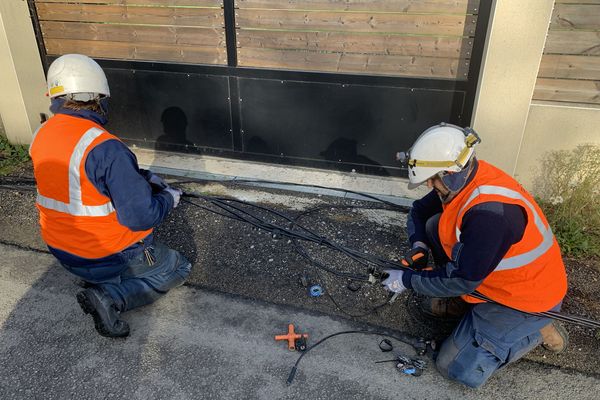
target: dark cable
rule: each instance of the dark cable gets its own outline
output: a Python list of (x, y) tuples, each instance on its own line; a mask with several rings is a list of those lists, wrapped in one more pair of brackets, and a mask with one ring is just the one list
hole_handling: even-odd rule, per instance
[(358, 330), (351, 330), (347, 331), (342, 331), (331, 334), (321, 339), (313, 345), (308, 347), (298, 358), (295, 363), (291, 370), (287, 380), (289, 386), (293, 381), (299, 364), (305, 355), (309, 353), (313, 349), (325, 341), (333, 337), (346, 334), (352, 334), (357, 333), (366, 334), (370, 334), (388, 337), (396, 340), (410, 345), (414, 347), (415, 343), (409, 340), (405, 337), (402, 338), (397, 336), (378, 331)]

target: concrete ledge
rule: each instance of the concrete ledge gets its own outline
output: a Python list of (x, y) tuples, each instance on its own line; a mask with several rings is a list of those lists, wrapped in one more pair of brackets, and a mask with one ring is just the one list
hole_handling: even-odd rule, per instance
[[(202, 155), (174, 153), (137, 148), (133, 145), (132, 149), (136, 155), (140, 166), (161, 173), (207, 180), (257, 180), (298, 185), (316, 185), (328, 188), (335, 188), (369, 194), (402, 205), (410, 205), (414, 199), (418, 198), (428, 192), (425, 187), (410, 192), (407, 188), (407, 179), (400, 178), (378, 177), (333, 171), (299, 167), (293, 167), (254, 162), (234, 160)], [(353, 198), (354, 195), (336, 191), (316, 188), (292, 186), (286, 186), (285, 188), (298, 191)], [(265, 186), (282, 188), (281, 184), (260, 184)]]

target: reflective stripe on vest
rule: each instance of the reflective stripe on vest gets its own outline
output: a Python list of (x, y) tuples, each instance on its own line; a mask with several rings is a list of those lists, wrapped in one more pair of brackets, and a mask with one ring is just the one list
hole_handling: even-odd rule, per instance
[[(540, 233), (543, 239), (541, 243), (533, 249), (525, 253), (511, 257), (502, 259), (493, 271), (499, 271), (519, 268), (527, 265), (531, 263), (536, 259), (544, 254), (552, 247), (554, 241), (554, 237), (550, 226), (546, 227), (541, 218), (531, 203), (523, 195), (516, 191), (499, 186), (487, 185), (482, 185), (473, 190), (469, 198), (457, 214), (461, 215), (463, 211), (478, 195), (483, 194), (498, 195), (513, 199), (521, 200), (531, 211), (534, 217), (534, 222)], [(460, 231), (457, 226), (456, 230), (457, 240), (460, 238)]]
[(31, 149), (35, 140), (36, 137), (39, 132), (46, 123), (47, 121), (43, 123), (42, 123), (33, 133), (31, 142), (29, 146), (28, 153), (31, 158)]
[(106, 216), (115, 211), (113, 206), (110, 201), (102, 205), (94, 206), (83, 205), (82, 201), (81, 182), (80, 170), (83, 157), (87, 149), (94, 140), (105, 131), (95, 127), (86, 131), (75, 147), (70, 159), (69, 166), (69, 204), (50, 198), (46, 197), (38, 193), (37, 197), (37, 201), (42, 207), (76, 216)]

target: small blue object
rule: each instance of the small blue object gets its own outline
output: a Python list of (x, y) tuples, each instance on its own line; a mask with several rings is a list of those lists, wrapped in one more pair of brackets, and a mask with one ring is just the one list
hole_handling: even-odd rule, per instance
[(323, 290), (321, 286), (319, 285), (312, 285), (309, 289), (309, 293), (311, 297), (318, 297), (322, 295), (323, 294)]

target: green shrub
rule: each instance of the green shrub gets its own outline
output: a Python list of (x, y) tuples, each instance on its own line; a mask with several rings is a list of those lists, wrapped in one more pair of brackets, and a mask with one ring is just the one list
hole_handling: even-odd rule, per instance
[(541, 163), (539, 176), (534, 187), (534, 192), (540, 205), (543, 209), (564, 254), (578, 257), (591, 256), (600, 256), (600, 147), (593, 145), (581, 145), (570, 151), (554, 151), (547, 154)]
[(10, 173), (23, 164), (29, 161), (29, 156), (27, 146), (15, 145), (10, 144), (6, 138), (0, 135), (0, 176), (9, 174)]

